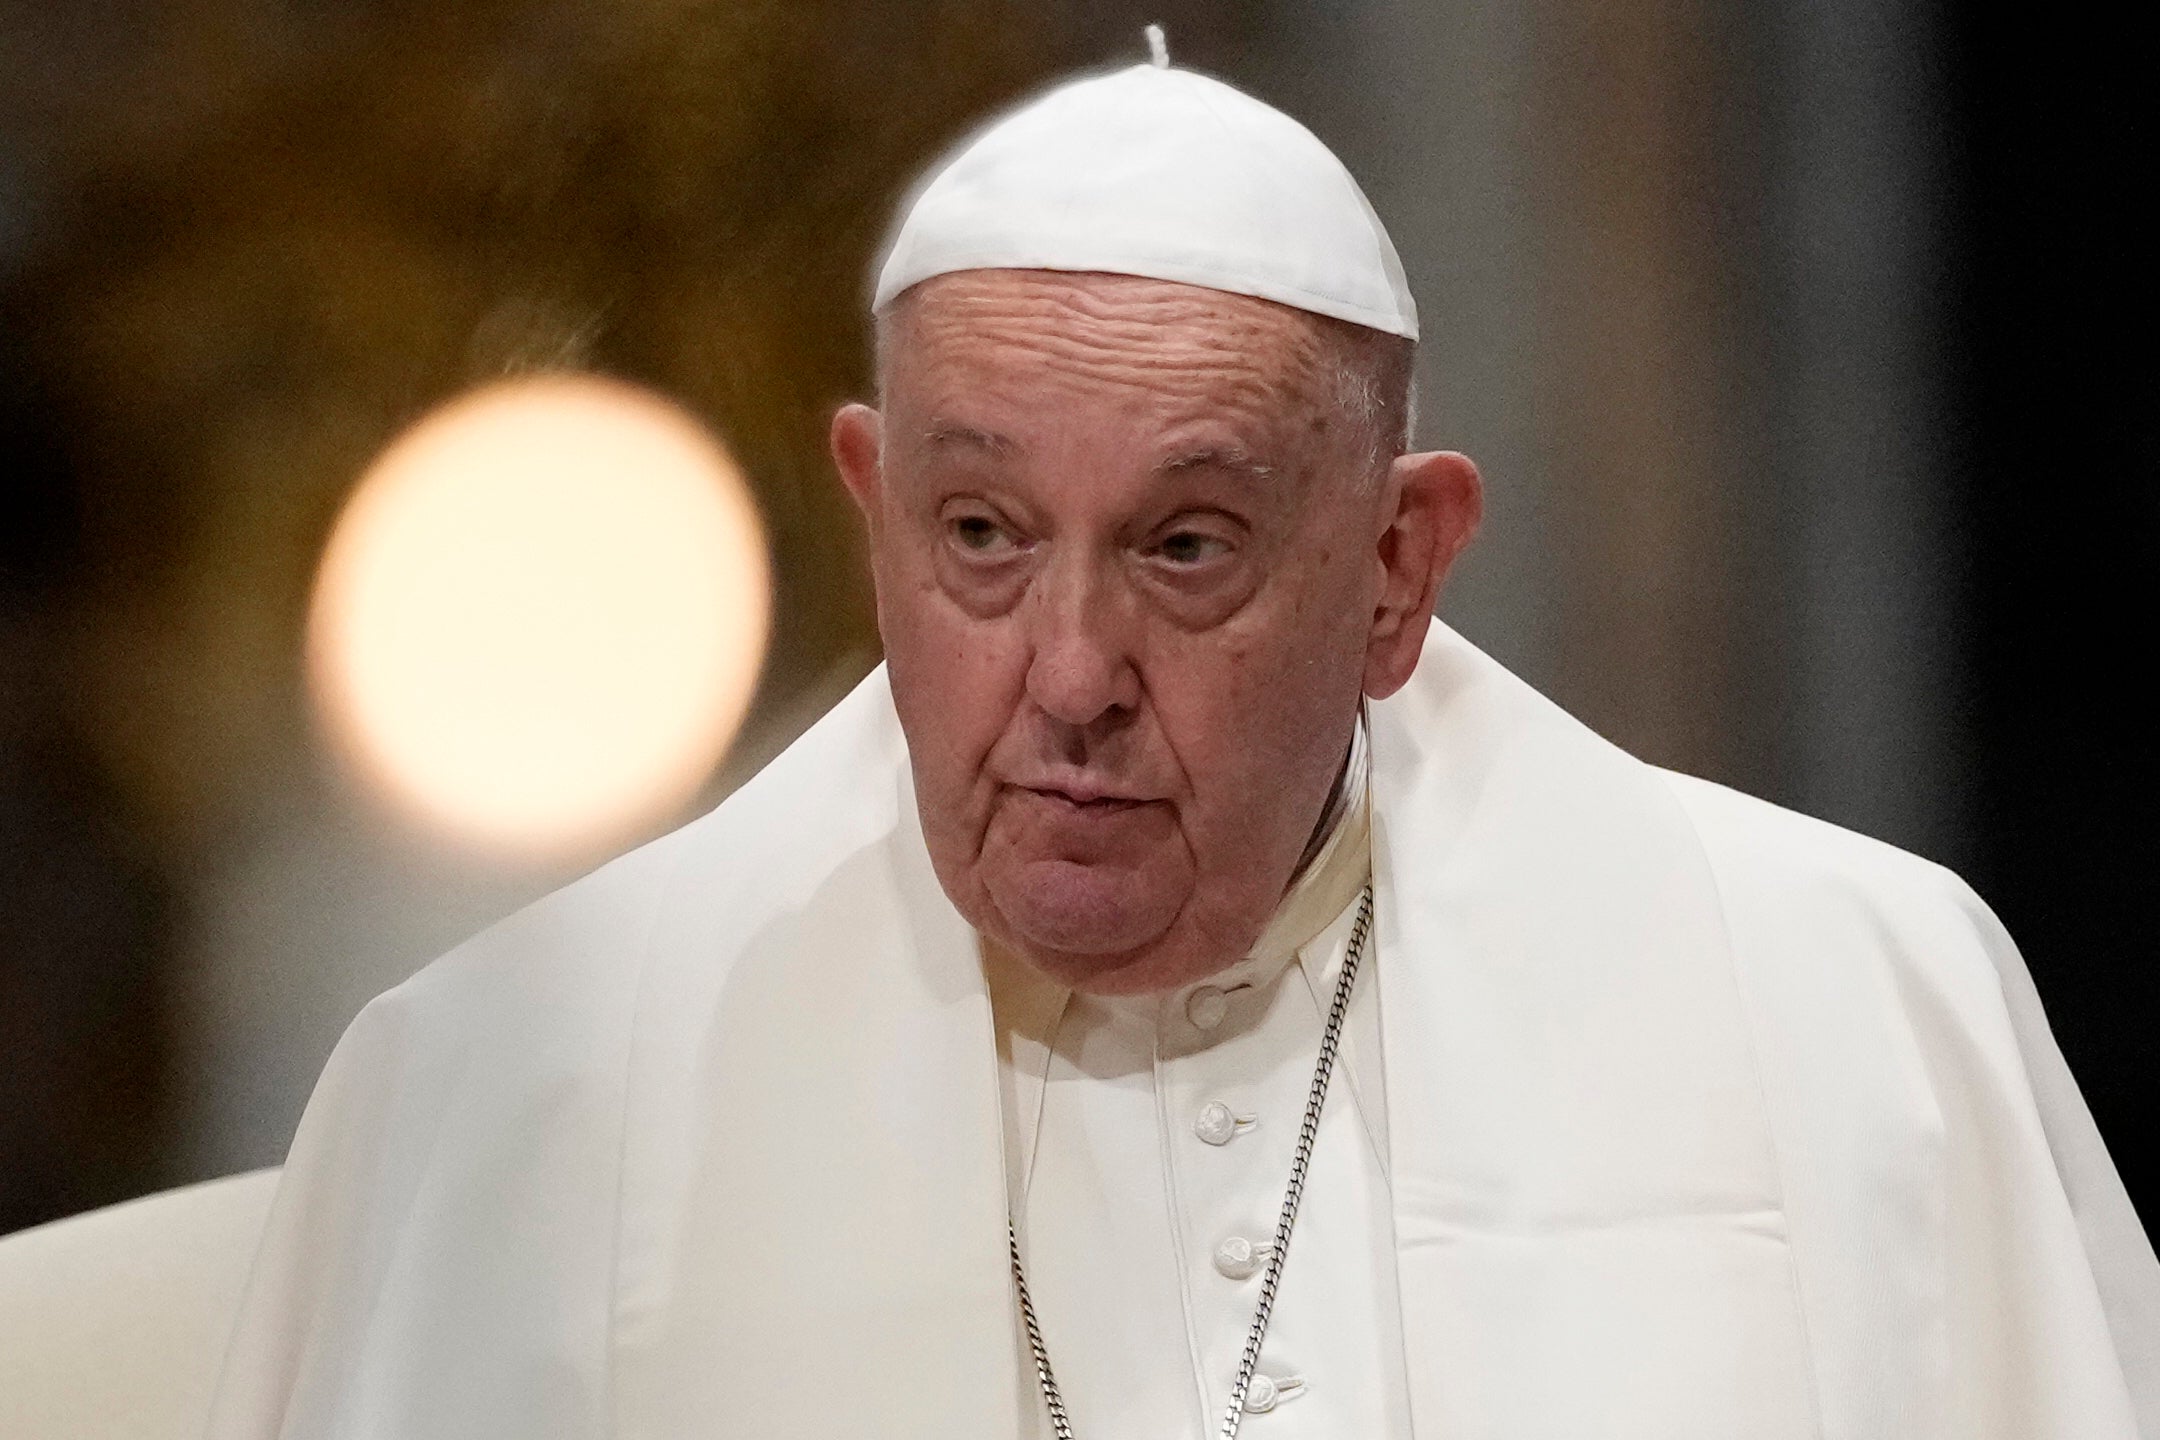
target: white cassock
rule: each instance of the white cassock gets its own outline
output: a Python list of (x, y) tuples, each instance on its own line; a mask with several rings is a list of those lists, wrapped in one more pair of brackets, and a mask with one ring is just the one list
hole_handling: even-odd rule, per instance
[[(1339, 913), (1310, 941), (1222, 976), (1223, 1018), (1190, 1034), (1175, 1005), (1028, 1000), (1024, 975), (989, 986), (975, 937), (937, 887), (920, 835), (902, 736), (880, 671), (720, 809), (504, 922), (367, 1007), (334, 1054), (297, 1135), (217, 1403), (212, 1435), (472, 1440), (1028, 1436), (1048, 1433), (1015, 1316), (1004, 1226), (1015, 1201), (1046, 1328), (1083, 1436), (1195, 1435), (1224, 1399), (1251, 1291), (1212, 1272), (1206, 1246), (1229, 1231), (1265, 1233), (1319, 1026), (1311, 995), (1340, 957)], [(1295, 1384), (1247, 1435), (1414, 1435), (1432, 1440), (2123, 1440), (2160, 1435), (2160, 1272), (2003, 930), (1953, 874), (1880, 844), (1633, 760), (1586, 731), (1453, 634), (1437, 627), (1410, 686), (1369, 710), (1371, 868), (1377, 927), (1262, 1373)], [(1188, 1136), (1208, 1099), (1257, 1122), (1221, 1147)]]

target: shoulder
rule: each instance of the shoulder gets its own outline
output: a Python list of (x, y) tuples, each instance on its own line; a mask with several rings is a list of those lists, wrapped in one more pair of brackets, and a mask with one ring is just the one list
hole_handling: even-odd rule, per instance
[(1716, 862), (1769, 867), (1788, 873), (1793, 879), (1844, 880), (1854, 884), (1904, 890), (1959, 883), (1951, 872), (1934, 862), (1884, 842), (1714, 782), (1668, 770), (1653, 771), (1682, 806)]
[(365, 1042), (415, 1055), (422, 1051), (455, 1053), (468, 1059), (489, 1051), (508, 1066), (498, 1076), (539, 1064), (593, 1059), (616, 998), (634, 990), (642, 962), (642, 945), (671, 876), (694, 832), (688, 827), (660, 838), (543, 897), (468, 939), (369, 1003), (356, 1018), (341, 1049)]
[[(623, 1060), (638, 993), (672, 918), (686, 906), (726, 913), (744, 929), (835, 865), (883, 825), (887, 809), (869, 798), (892, 792), (889, 772), (904, 755), (886, 735), (889, 697), (880, 669), (715, 809), (541, 898), (472, 937), (367, 1005), (348, 1032), (346, 1044), (393, 1041), (397, 1048), (434, 1053), (438, 1063), (486, 1061), (494, 1078), (614, 1065)], [(724, 967), (728, 955), (714, 952), (706, 961)]]
[[(881, 684), (867, 682), (716, 810), (544, 897), (465, 942), (368, 1004), (349, 1025), (317, 1082), (289, 1154), (283, 1200), (297, 1233), (344, 1237), (355, 1276), (424, 1236), (486, 1235), (497, 1202), (523, 1205), (528, 1226), (561, 1227), (565, 1254), (585, 1254), (590, 1241), (575, 1239), (612, 1208), (642, 1020), (653, 1006), (654, 977), (670, 967), (723, 976), (734, 959), (726, 942), (684, 941), (683, 915), (718, 916), (723, 934), (785, 908), (806, 874), (843, 862), (852, 836), (875, 826), (846, 795), (879, 789)], [(671, 990), (661, 1008), (683, 1001)]]
[(2029, 1037), (2019, 1037), (2006, 982), (2024, 975), (2022, 962), (1985, 903), (1953, 871), (1896, 847), (1701, 780), (1658, 772), (1690, 819), (1718, 891), (1738, 994), (1780, 1148), (1793, 1154), (1843, 1156), (1851, 1175), (1787, 1180), (1836, 1192), (1836, 1208), (1849, 1219), (1868, 1194), (1919, 1184), (1939, 1189), (1950, 1173), (1989, 1147), (2026, 1154), (2032, 1130), (2025, 1060)]
[(1964, 878), (1942, 865), (1881, 841), (1702, 779), (1654, 770), (1688, 816), (1714, 876), (1740, 958), (1802, 966), (1827, 981), (1852, 982), (1860, 971), (1879, 971), (1910, 1005), (1925, 991), (1959, 993), (1991, 1010), (1999, 999), (2002, 966), (2016, 954), (1999, 920)]
[(1955, 911), (1969, 924), (1987, 910), (1963, 878), (1943, 865), (1883, 841), (1704, 779), (1656, 768), (1654, 772), (1687, 814), (1714, 868), (1723, 876), (1779, 884), (1818, 901), (1839, 898), (1860, 905), (1920, 906)]

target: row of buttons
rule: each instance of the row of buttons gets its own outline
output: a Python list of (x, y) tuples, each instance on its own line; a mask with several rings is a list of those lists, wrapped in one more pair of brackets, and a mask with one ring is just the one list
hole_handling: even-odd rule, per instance
[[(1256, 1242), (1244, 1236), (1230, 1236), (1221, 1241), (1214, 1250), (1214, 1264), (1219, 1273), (1230, 1279), (1242, 1281), (1257, 1273), (1275, 1248), (1272, 1242)], [(1256, 1125), (1256, 1117), (1238, 1114), (1222, 1101), (1209, 1101), (1200, 1110), (1193, 1127), (1199, 1139), (1213, 1146), (1227, 1145), (1233, 1138)]]
[[(1276, 1248), (1272, 1242), (1256, 1242), (1241, 1236), (1233, 1236), (1219, 1242), (1214, 1253), (1215, 1268), (1227, 1278), (1240, 1281), (1248, 1279), (1263, 1267)], [(1295, 1397), (1307, 1384), (1300, 1376), (1276, 1377), (1255, 1373), (1250, 1380), (1242, 1407), (1248, 1413), (1260, 1414), (1272, 1411), (1283, 1400)]]
[[(1218, 1243), (1213, 1254), (1214, 1267), (1227, 1279), (1243, 1282), (1263, 1269), (1276, 1247), (1272, 1241), (1256, 1241), (1244, 1236), (1229, 1236)], [(1210, 1100), (1200, 1108), (1193, 1125), (1195, 1136), (1210, 1146), (1221, 1147), (1257, 1126), (1257, 1116), (1238, 1113), (1222, 1100)], [(1285, 1399), (1294, 1397), (1307, 1384), (1301, 1376), (1275, 1378), (1255, 1373), (1251, 1379), (1242, 1407), (1248, 1414), (1270, 1413)], [(1212, 1031), (1228, 1017), (1229, 993), (1213, 985), (1202, 985), (1186, 997), (1186, 1018), (1197, 1030)]]

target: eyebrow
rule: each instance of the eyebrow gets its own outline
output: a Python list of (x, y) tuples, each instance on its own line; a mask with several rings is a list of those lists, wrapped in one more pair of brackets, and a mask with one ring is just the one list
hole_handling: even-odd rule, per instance
[(954, 446), (977, 450), (992, 455), (1002, 457), (1017, 453), (1022, 447), (1009, 437), (963, 425), (942, 422), (934, 424), (922, 433), (924, 441), (932, 446)]
[(1238, 473), (1255, 480), (1269, 480), (1277, 474), (1276, 468), (1256, 459), (1246, 452), (1235, 448), (1207, 447), (1172, 456), (1156, 466), (1156, 473), (1165, 475), (1178, 474), (1209, 469)]

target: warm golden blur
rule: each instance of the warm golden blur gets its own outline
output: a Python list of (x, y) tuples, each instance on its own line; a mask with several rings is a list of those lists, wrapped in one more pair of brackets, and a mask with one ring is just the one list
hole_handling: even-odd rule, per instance
[(364, 772), (431, 817), (484, 842), (540, 851), (600, 847), (671, 811), (694, 793), (733, 738), (755, 686), (769, 628), (771, 578), (758, 516), (733, 461), (691, 417), (656, 396), (610, 381), (561, 375), (493, 386), (450, 404), (396, 441), (375, 465), (340, 518), (319, 573), (308, 629), (309, 678), (328, 727)]

